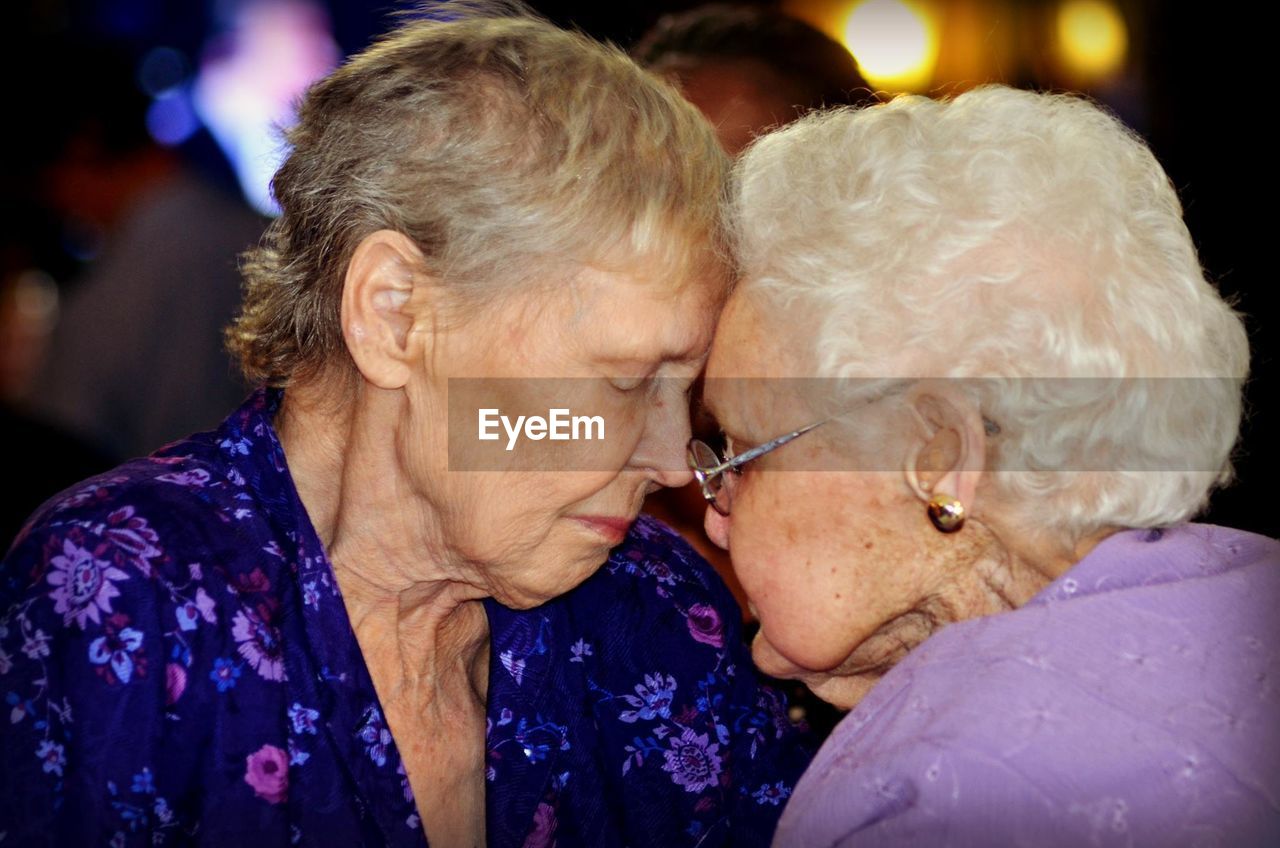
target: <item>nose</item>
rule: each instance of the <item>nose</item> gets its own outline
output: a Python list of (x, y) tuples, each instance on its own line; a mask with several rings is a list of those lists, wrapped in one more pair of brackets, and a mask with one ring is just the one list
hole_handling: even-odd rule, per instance
[(730, 517), (722, 515), (713, 508), (708, 505), (704, 521), (704, 527), (707, 535), (714, 544), (727, 551), (729, 550), (729, 533)]
[(652, 478), (662, 486), (676, 488), (685, 486), (692, 482), (693, 478), (692, 472), (687, 470), (682, 471), (673, 466), (653, 469)]
[(693, 482), (694, 478), (692, 471), (688, 466), (686, 455), (686, 446), (689, 436), (689, 428), (685, 426), (682, 440), (675, 440), (668, 442), (661, 448), (652, 452), (650, 461), (643, 464), (646, 471), (652, 480), (662, 486), (676, 488), (685, 486)]
[(680, 487), (689, 484), (694, 478), (687, 460), (687, 445), (692, 433), (687, 400), (683, 391), (661, 391), (654, 399), (648, 413), (645, 430), (631, 462), (632, 466), (641, 468), (655, 482), (664, 487)]

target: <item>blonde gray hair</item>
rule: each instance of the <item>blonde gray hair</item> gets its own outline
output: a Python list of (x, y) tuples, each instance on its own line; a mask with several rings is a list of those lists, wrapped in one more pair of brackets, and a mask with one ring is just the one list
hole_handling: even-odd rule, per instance
[(575, 263), (645, 262), (659, 272), (694, 274), (717, 268), (721, 236), (718, 205), (729, 165), (709, 125), (670, 86), (640, 69), (623, 52), (539, 20), (516, 2), (435, 3), (431, 18), (411, 21), (312, 87), (300, 106), (297, 124), (288, 134), (289, 155), (272, 182), (282, 213), (242, 263), (246, 291), (241, 313), (228, 332), (228, 344), (250, 379), (280, 385), (347, 362), (338, 311), (346, 267), (358, 242), (376, 230), (392, 229), (410, 236), (422, 250), (430, 273), (466, 298), (486, 298), (516, 286), (554, 279)]
[(1085, 99), (991, 86), (942, 101), (903, 96), (884, 106), (815, 114), (758, 141), (738, 162), (732, 207), (744, 288), (808, 327), (793, 334), (818, 373), (853, 393), (867, 378), (960, 377), (984, 415), (1004, 429), (991, 443), (988, 464), (1003, 500), (1024, 510), (1027, 524), (1051, 522), (1077, 538), (1102, 527), (1152, 527), (1185, 520), (1203, 507), (1213, 486), (1227, 482), (1242, 411), (1241, 389), (1248, 370), (1248, 343), (1241, 319), (1204, 277), (1175, 192), (1149, 148), (1115, 118)]

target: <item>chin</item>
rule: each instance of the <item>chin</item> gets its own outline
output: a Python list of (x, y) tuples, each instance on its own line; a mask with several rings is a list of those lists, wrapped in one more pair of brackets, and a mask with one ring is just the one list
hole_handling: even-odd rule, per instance
[[(768, 631), (768, 625), (761, 618), (761, 626), (751, 645), (753, 663), (768, 675), (776, 678), (801, 680), (807, 683), (810, 679), (819, 680), (831, 675), (846, 658), (841, 653), (831, 657), (807, 656), (801, 651), (789, 650), (785, 653), (777, 647), (770, 637)], [(811, 639), (807, 647), (812, 647)]]
[(840, 677), (815, 675), (811, 678), (805, 677), (803, 681), (813, 694), (824, 701), (841, 710), (851, 710), (869, 693), (882, 676), (878, 674), (863, 674), (850, 677)]
[(590, 578), (607, 561), (610, 548), (603, 544), (588, 547), (577, 546), (573, 549), (562, 548), (533, 570), (535, 574), (542, 575), (552, 578), (539, 585), (514, 586), (514, 590), (494, 597), (503, 605), (513, 609), (532, 609), (569, 592)]
[(799, 680), (817, 697), (839, 709), (848, 710), (857, 705), (881, 678), (887, 669), (879, 667), (860, 672), (840, 673), (842, 665), (849, 665), (850, 659), (828, 671), (814, 671), (790, 660), (778, 651), (767, 638), (763, 626), (752, 643), (752, 658), (757, 667), (766, 674), (777, 678)]

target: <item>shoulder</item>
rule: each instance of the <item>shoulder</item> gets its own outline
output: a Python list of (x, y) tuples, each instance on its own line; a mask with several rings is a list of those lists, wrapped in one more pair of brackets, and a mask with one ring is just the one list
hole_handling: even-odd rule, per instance
[[(125, 645), (116, 652), (115, 675), (126, 683), (140, 667), (125, 670), (127, 654), (142, 655), (128, 646), (141, 644), (146, 631), (162, 632), (170, 628), (173, 608), (183, 602), (177, 586), (192, 586), (205, 579), (205, 563), (218, 555), (217, 547), (235, 537), (225, 526), (236, 521), (237, 493), (228, 475), (230, 467), (216, 462), (216, 450), (193, 441), (191, 452), (137, 459), (71, 487), (50, 499), (29, 519), (0, 566), (0, 623), (30, 631), (44, 634), (52, 646), (89, 639)], [(69, 659), (54, 652), (50, 661)]]
[(190, 452), (136, 459), (72, 487), (48, 500), (25, 524), (0, 567), (0, 614), (27, 598), (46, 594), (69, 623), (97, 622), (112, 610), (111, 598), (176, 581), (190, 581), (193, 568), (228, 559), (228, 553), (262, 534), (254, 532), (258, 510), (234, 467), (218, 460), (216, 446), (190, 442)]
[(1113, 567), (1086, 569), (1056, 584), (1055, 592), (1017, 611), (950, 625), (907, 656), (840, 725), (822, 748), (784, 816), (779, 844), (903, 844), (932, 836), (953, 844), (1014, 843), (1024, 839), (1045, 844), (1180, 843), (1194, 833), (1219, 833), (1226, 842), (1240, 842), (1275, 819), (1270, 800), (1280, 795), (1273, 764), (1280, 756), (1280, 737), (1272, 718), (1280, 708), (1280, 690), (1268, 683), (1280, 662), (1275, 635), (1247, 609), (1259, 584), (1245, 578), (1246, 563), (1263, 561), (1248, 550), (1252, 542), (1192, 528), (1143, 542), (1162, 563), (1158, 570), (1145, 569), (1142, 551), (1119, 551)]
[(0, 566), (0, 628), (22, 657), (9, 662), (16, 672), (27, 666), (37, 681), (51, 668), (59, 670), (59, 684), (75, 689), (81, 671), (86, 686), (96, 687), (101, 681), (133, 691), (140, 685), (155, 687), (163, 705), (166, 662), (184, 664), (209, 625), (229, 626), (245, 592), (264, 593), (283, 578), (287, 555), (233, 464), (221, 460), (215, 437), (208, 435), (172, 445), (166, 454), (137, 459), (73, 487), (49, 500), (29, 521)]
[[(1074, 846), (1078, 845), (1191, 844), (1205, 837), (1215, 844), (1272, 844), (1280, 827), (1271, 800), (1279, 787), (1259, 770), (1241, 772), (1218, 760), (1216, 751), (1149, 728), (1130, 737), (1133, 728), (1085, 721), (1075, 728), (1093, 727), (1094, 733), (1073, 732), (1073, 717), (1040, 705), (1031, 712), (1020, 707), (988, 720), (992, 733), (967, 734), (952, 725), (900, 731), (874, 721), (863, 734), (834, 733), (801, 779), (781, 819), (774, 846), (908, 846), (921, 844)], [(911, 696), (903, 694), (903, 709), (911, 709)], [(1044, 729), (1038, 740), (1029, 727)]]
[(153, 784), (171, 800), (193, 785), (213, 716), (226, 708), (234, 686), (244, 725), (267, 720), (259, 707), (282, 699), (283, 662), (272, 616), (288, 576), (285, 545), (236, 476), (234, 464), (219, 459), (219, 444), (207, 438), (171, 447), (166, 455), (136, 460), (65, 491), (40, 508), (0, 567), (0, 690), (6, 699), (7, 720), (0, 725), (0, 817), (26, 803), (30, 828), (44, 827), (61, 804), (80, 804), (84, 828), (115, 819), (117, 789)]
[(1183, 524), (1165, 528), (1121, 530), (1103, 539), (1082, 559), (1061, 575), (1027, 604), (1028, 608), (1058, 607), (1064, 615), (1087, 615), (1091, 605), (1110, 604), (1122, 593), (1129, 599), (1143, 598), (1145, 603), (1171, 603), (1181, 595), (1196, 596), (1205, 604), (1243, 582), (1258, 588), (1269, 582), (1273, 584), (1280, 573), (1280, 542), (1244, 531), (1204, 524)]
[(1280, 541), (1244, 530), (1208, 524), (1190, 524), (1167, 531), (1162, 535), (1176, 539), (1184, 538), (1193, 544), (1198, 544), (1205, 552), (1205, 556), (1221, 563), (1225, 571), (1262, 564), (1271, 568), (1280, 567)]
[(212, 434), (202, 434), (170, 446), (162, 453), (129, 461), (109, 471), (75, 484), (46, 501), (28, 520), (15, 540), (8, 559), (29, 549), (28, 538), (57, 534), (62, 527), (114, 527), (124, 521), (144, 537), (151, 535), (147, 529), (163, 524), (216, 519), (216, 510), (235, 506), (237, 483), (243, 484), (230, 464), (222, 461)]

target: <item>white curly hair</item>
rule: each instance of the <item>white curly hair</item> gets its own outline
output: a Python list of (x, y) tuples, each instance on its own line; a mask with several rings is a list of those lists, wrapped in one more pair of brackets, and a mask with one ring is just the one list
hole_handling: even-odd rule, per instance
[(961, 379), (986, 418), (999, 424), (1001, 436), (988, 442), (987, 466), (1004, 501), (1022, 505), (1027, 523), (1050, 515), (1077, 538), (1102, 527), (1154, 527), (1186, 520), (1203, 507), (1213, 487), (1229, 481), (1248, 365), (1248, 342), (1241, 318), (1204, 277), (1172, 183), (1144, 142), (1104, 110), (1085, 99), (988, 86), (945, 100), (903, 96), (883, 106), (818, 112), (757, 141), (737, 163), (730, 211), (743, 288), (805, 331), (792, 334), (819, 377), (836, 378), (832, 410), (847, 406), (871, 379), (921, 377)]

